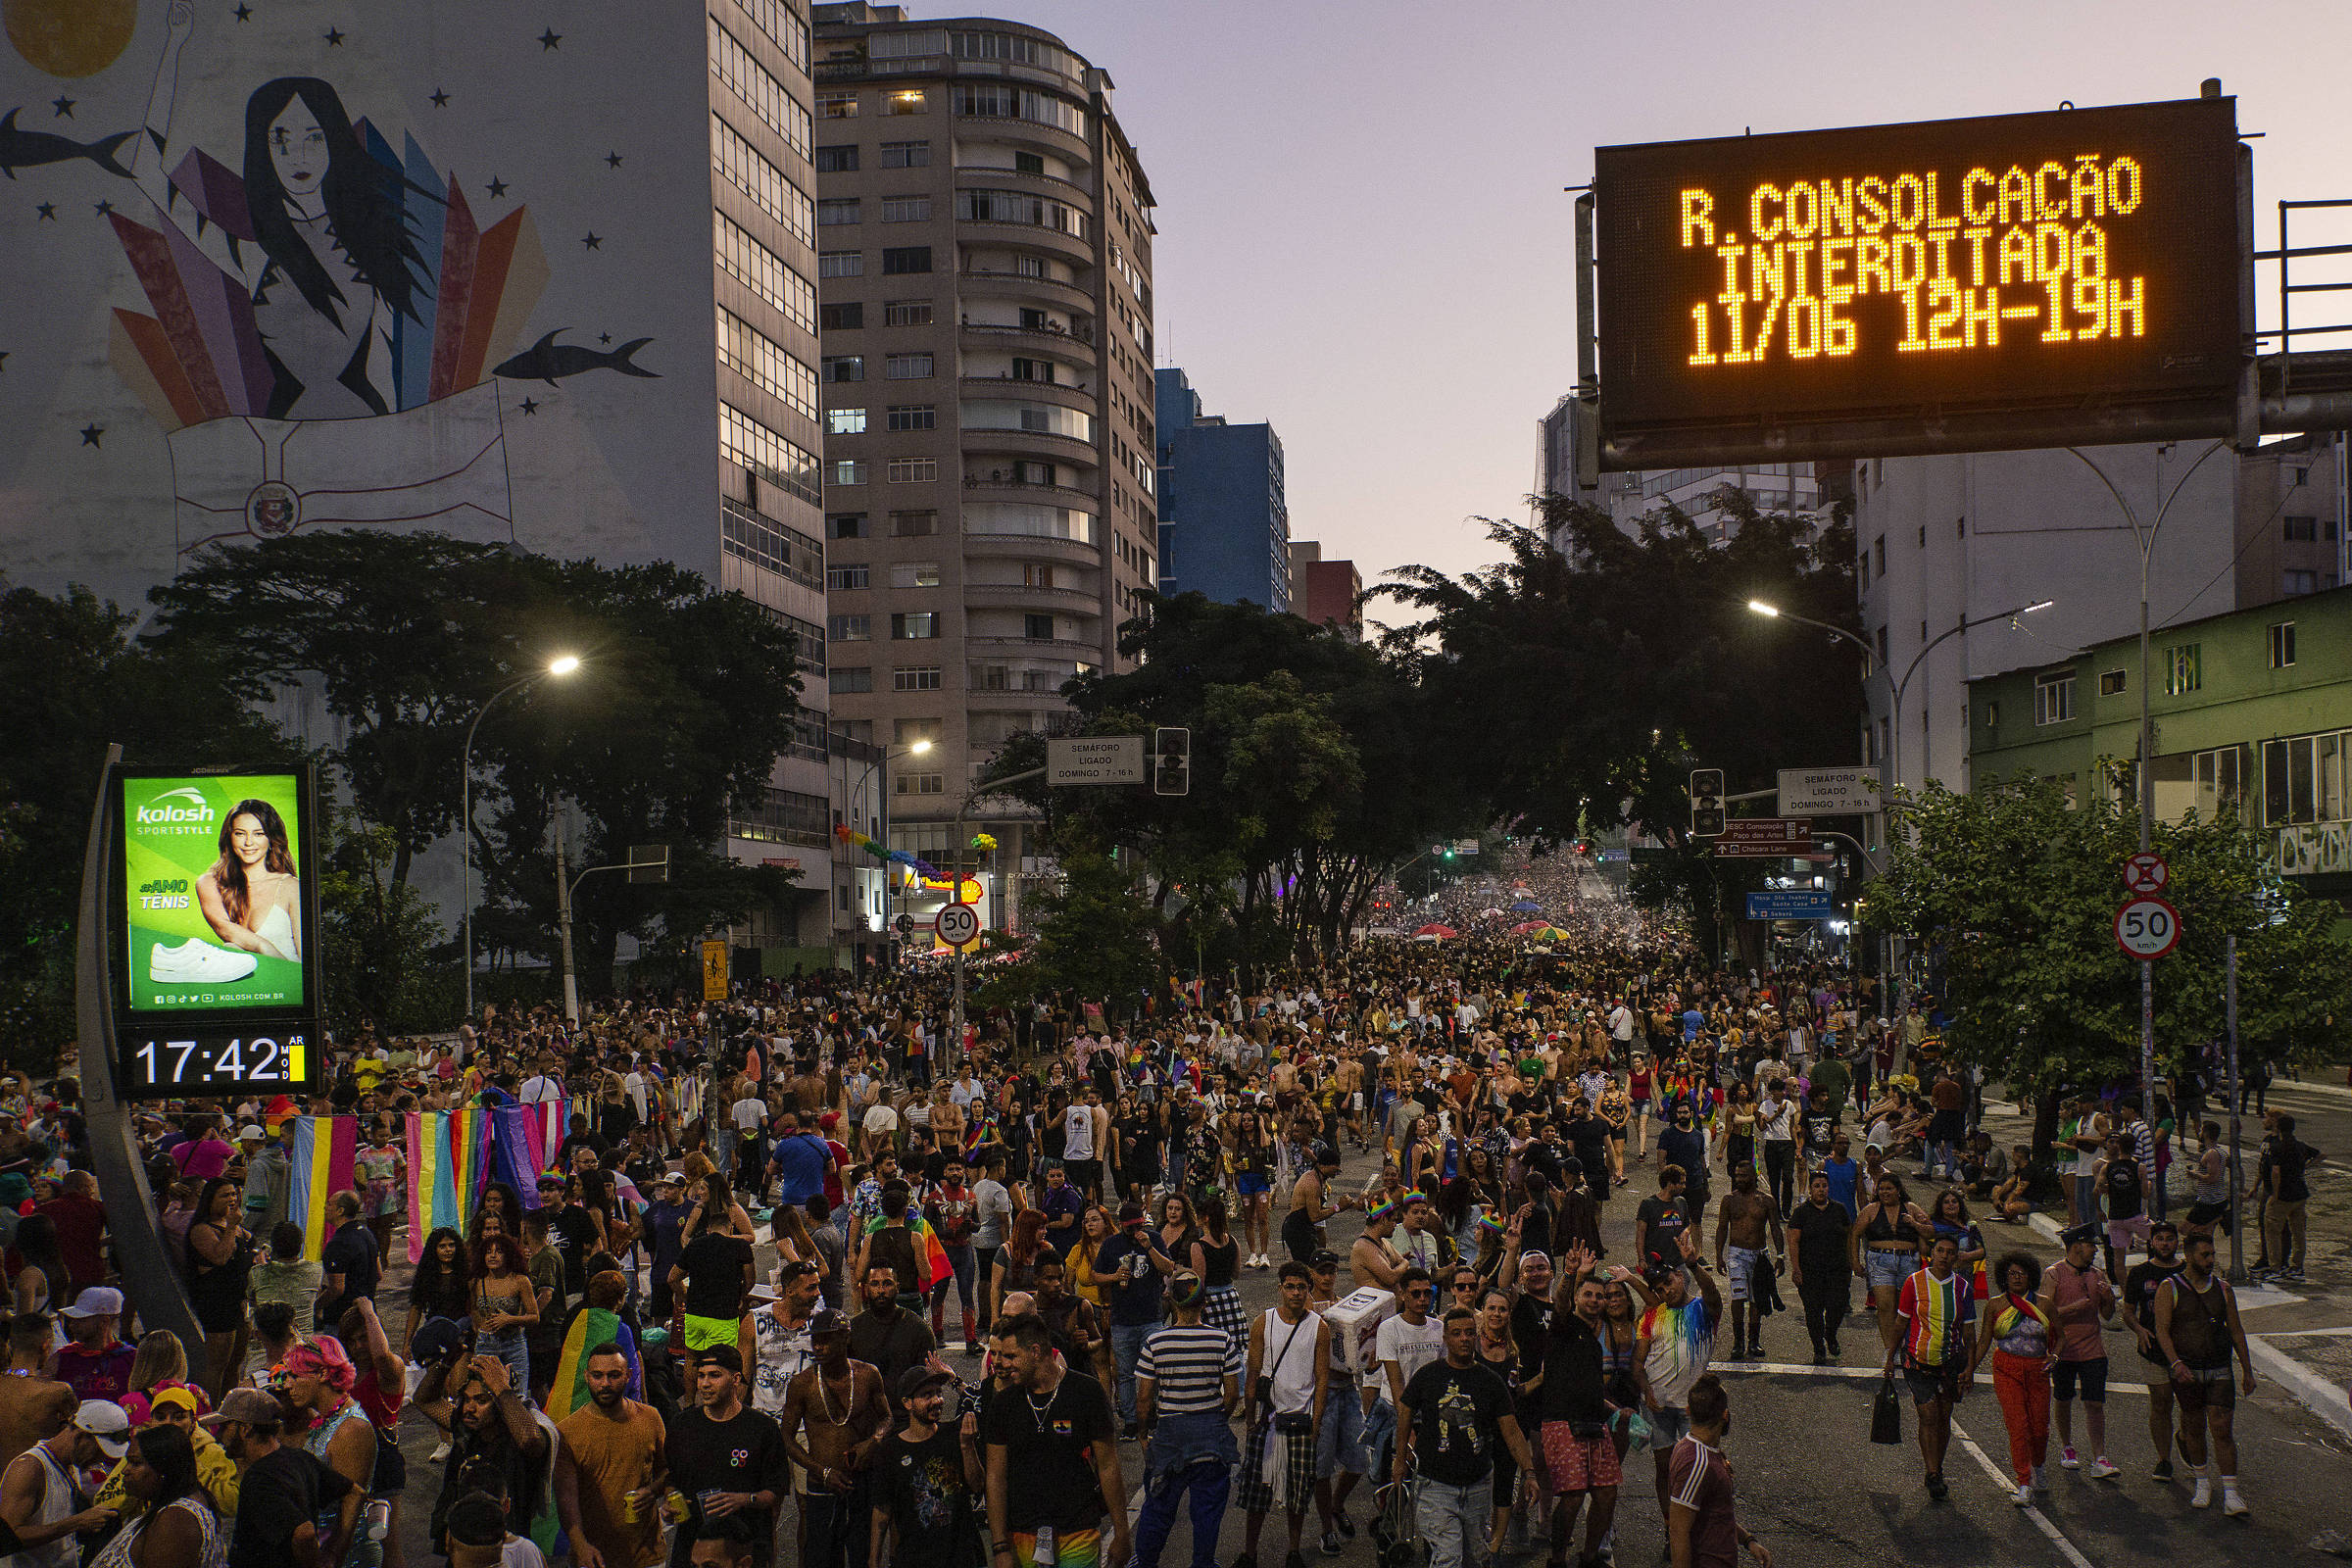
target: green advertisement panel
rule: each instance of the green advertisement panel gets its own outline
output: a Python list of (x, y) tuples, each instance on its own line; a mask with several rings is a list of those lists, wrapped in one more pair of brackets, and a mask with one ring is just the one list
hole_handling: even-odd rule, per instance
[(121, 776), (123, 929), (127, 937), (127, 999), (132, 1014), (223, 1013), (245, 1009), (307, 1010), (312, 1001), (311, 947), (315, 903), (308, 885), (309, 795), (302, 773), (285, 771), (241, 774)]

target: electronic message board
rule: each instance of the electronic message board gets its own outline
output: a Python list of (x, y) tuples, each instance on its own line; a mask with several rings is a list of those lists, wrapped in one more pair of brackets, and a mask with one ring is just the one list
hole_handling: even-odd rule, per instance
[(1595, 195), (1602, 466), (1655, 468), (1707, 461), (1973, 450), (2228, 432), (2241, 359), (2241, 248), (2234, 99), (2212, 99), (1596, 149)]

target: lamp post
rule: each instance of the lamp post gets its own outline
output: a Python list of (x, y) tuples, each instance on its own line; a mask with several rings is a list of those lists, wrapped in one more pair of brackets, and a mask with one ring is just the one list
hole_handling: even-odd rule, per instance
[(460, 828), (462, 843), (462, 918), (464, 929), (465, 977), (465, 1016), (469, 1021), (473, 1012), (473, 952), (471, 936), (470, 850), (471, 838), (470, 794), (470, 753), (478, 726), (493, 706), (508, 695), (546, 677), (567, 678), (581, 667), (582, 661), (576, 656), (565, 654), (554, 658), (542, 668), (528, 672), (496, 691), (476, 710), (467, 728), (462, 759), (462, 805)]
[(868, 764), (852, 804), (853, 815), (856, 810), (856, 802), (864, 792), (866, 785), (879, 779), (876, 790), (878, 813), (884, 818), (885, 832), (882, 847), (884, 855), (886, 932), (888, 928), (887, 910), (890, 906), (890, 900), (900, 891), (892, 889), (887, 858), (889, 852), (887, 819), (888, 764), (896, 757), (927, 755), (935, 743), (926, 738), (916, 740), (902, 748), (885, 749), (880, 757)]

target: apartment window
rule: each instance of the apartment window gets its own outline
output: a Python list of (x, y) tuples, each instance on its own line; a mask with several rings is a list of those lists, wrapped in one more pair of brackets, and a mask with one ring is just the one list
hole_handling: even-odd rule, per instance
[(863, 259), (861, 251), (830, 251), (819, 253), (819, 278), (856, 277), (863, 274)]
[(811, 116), (712, 16), (710, 21), (711, 74), (718, 76), (755, 115), (804, 157), (809, 155), (812, 132)]
[(760, 29), (782, 49), (790, 63), (806, 74), (808, 66), (808, 35), (807, 23), (803, 16), (784, 0), (737, 0), (738, 5)]
[(882, 251), (882, 272), (886, 275), (928, 273), (932, 271), (932, 250), (930, 246), (887, 248)]
[(863, 382), (864, 377), (864, 363), (862, 355), (836, 355), (820, 357), (822, 378), (826, 383), (836, 384)]
[[(934, 318), (933, 301), (926, 299), (886, 302), (884, 306), (884, 325), (892, 327), (933, 325)], [(927, 368), (923, 374), (932, 373)]]
[(882, 100), (882, 111), (885, 116), (905, 116), (921, 115), (927, 113), (927, 94), (922, 88), (898, 90), (885, 93)]
[(816, 312), (815, 286), (721, 212), (716, 214), (714, 225), (714, 254), (720, 269), (752, 289), (803, 330), (810, 330)]
[(871, 666), (850, 667), (833, 666), (828, 674), (828, 691), (835, 695), (871, 693), (874, 689)]
[(941, 636), (940, 612), (918, 612), (893, 613), (890, 618), (891, 640), (929, 640)]
[(814, 505), (821, 504), (815, 457), (768, 426), (722, 400), (719, 432), (721, 457), (744, 466), (765, 480)]
[(2319, 539), (2318, 517), (2314, 515), (2289, 515), (2283, 518), (2283, 538), (2289, 542), (2315, 542)]
[(888, 222), (929, 221), (931, 216), (931, 201), (928, 195), (883, 196), (881, 204), (881, 221)]
[(866, 483), (866, 465), (862, 460), (839, 459), (830, 463), (828, 483), (838, 486), (857, 486)]
[(869, 564), (841, 564), (827, 566), (826, 585), (828, 591), (861, 590), (869, 586)]
[(1089, 231), (1085, 213), (1058, 201), (1012, 191), (983, 190), (963, 190), (956, 193), (956, 217), (962, 220), (1047, 227), (1076, 237), (1084, 237)]
[(829, 538), (837, 540), (862, 539), (870, 536), (868, 515), (862, 513), (829, 514), (827, 520)]
[(871, 614), (839, 614), (828, 617), (828, 640), (832, 642), (864, 641), (871, 638)]
[(1043, 175), (1047, 172), (1043, 156), (1039, 154), (1026, 152), (1014, 152), (1014, 172), (1035, 175)]
[[(1057, 692), (1062, 683), (1051, 670), (1029, 669), (1021, 672), (1020, 690), (1032, 692)], [(1079, 667), (1083, 670), (1087, 667), (1082, 662)]]
[(942, 688), (942, 666), (897, 666), (893, 673), (893, 689), (900, 692), (938, 690)]
[(1987, 729), (1997, 727), (2000, 719), (2000, 707), (1997, 700), (1985, 703), (1983, 710), (1983, 722)]
[(711, 117), (712, 169), (804, 243), (813, 240), (813, 200), (755, 149), (752, 144), (715, 113)]
[(892, 537), (927, 537), (936, 533), (938, 514), (934, 509), (895, 511), (889, 514)]
[(1023, 563), (1022, 567), (1022, 582), (1024, 586), (1049, 589), (1054, 586), (1054, 569), (1052, 564), (1040, 563)]
[(1054, 636), (1054, 620), (1052, 614), (1030, 613), (1024, 615), (1024, 638), (1033, 641), (1053, 641)]
[(1888, 631), (1886, 626), (1883, 625), (1875, 631), (1875, 639), (1877, 662), (1883, 668), (1888, 662)]
[(889, 461), (887, 476), (891, 482), (900, 483), (935, 481), (938, 477), (938, 460), (930, 458), (915, 459), (897, 459)]
[(931, 160), (930, 151), (931, 145), (928, 140), (882, 141), (879, 148), (879, 167), (886, 170), (929, 167)]
[(824, 548), (817, 540), (761, 514), (731, 497), (722, 497), (722, 551), (814, 590), (822, 587)]
[(861, 329), (863, 325), (863, 302), (849, 302), (841, 304), (822, 306), (819, 313), (820, 330), (829, 331)]
[(844, 120), (858, 117), (859, 107), (858, 98), (855, 92), (818, 94), (815, 100), (816, 117), (825, 120)]
[(1871, 558), (1866, 548), (1860, 558), (1857, 582), (1858, 590), (1866, 593), (1871, 583)]
[(2177, 696), (2193, 693), (2201, 689), (2201, 644), (2176, 645), (2166, 650), (2164, 658), (2167, 695)]
[(983, 691), (1000, 691), (1008, 689), (1009, 667), (1003, 664), (974, 664), (969, 667), (968, 677), (971, 689)]
[(892, 586), (898, 589), (938, 587), (943, 579), (939, 563), (901, 563), (892, 565)]
[(944, 773), (936, 772), (908, 773), (900, 771), (895, 777), (895, 793), (902, 796), (912, 795), (944, 795)]
[(2313, 569), (2286, 568), (2281, 571), (2281, 593), (2288, 596), (2308, 595), (2317, 592), (2319, 587), (2319, 573)]
[(1015, 258), (1015, 274), (1022, 277), (1037, 279), (1050, 279), (1051, 275), (1047, 262), (1043, 258), (1024, 256)]
[(866, 411), (862, 408), (837, 408), (827, 411), (827, 429), (829, 435), (854, 435), (865, 433), (867, 426)]
[(893, 725), (893, 746), (908, 746), (925, 741), (937, 745), (944, 743), (944, 720), (938, 717), (897, 718)]
[(2268, 666), (2276, 670), (2296, 664), (2295, 622), (2272, 623), (2268, 628)]
[(886, 379), (898, 380), (927, 378), (934, 374), (934, 356), (929, 353), (891, 354), (886, 360)]
[(2191, 764), (2200, 820), (2211, 821), (2224, 807), (2242, 807), (2244, 798), (2245, 748), (2233, 746), (2194, 754)]
[(826, 198), (816, 202), (816, 221), (819, 226), (853, 224), (860, 222), (860, 204), (858, 198)]
[(780, 400), (804, 417), (814, 419), (816, 413), (816, 374), (811, 368), (757, 329), (721, 306), (716, 308), (716, 335), (719, 361)]
[(2345, 819), (2344, 757), (2352, 730), (2263, 742), (2263, 776), (2266, 825), (2278, 826), (2300, 823), (2339, 821)]
[(2062, 675), (2037, 677), (2034, 686), (2034, 721), (2037, 726), (2072, 720), (2074, 713), (2075, 675), (2069, 672)]
[(936, 405), (931, 405), (889, 406), (886, 413), (887, 428), (892, 431), (929, 430), (936, 428)]
[(858, 171), (859, 148), (853, 144), (848, 145), (820, 146), (814, 150), (813, 164), (818, 173), (849, 172)]
[(2099, 678), (2099, 695), (2103, 698), (2122, 696), (2128, 689), (2128, 673), (2124, 668), (2101, 671)]
[(1875, 540), (1872, 549), (1874, 570), (1877, 575), (1883, 577), (1886, 570), (1886, 553), (1885, 536), (1881, 535)]
[(956, 89), (956, 111), (958, 115), (975, 118), (1020, 119), (1054, 126), (1081, 138), (1086, 134), (1084, 111), (1062, 99), (1044, 92), (1007, 85), (982, 84), (958, 84)]

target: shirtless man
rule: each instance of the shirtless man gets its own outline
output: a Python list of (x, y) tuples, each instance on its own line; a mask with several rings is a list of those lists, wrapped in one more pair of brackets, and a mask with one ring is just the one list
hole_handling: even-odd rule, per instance
[(1339, 1059), (1333, 1069), (1335, 1100), (1346, 1125), (1351, 1147), (1361, 1152), (1366, 1147), (1366, 1098), (1363, 1093), (1364, 1073), (1361, 1061), (1351, 1053)]
[(849, 1357), (849, 1321), (841, 1312), (828, 1308), (813, 1314), (809, 1325), (815, 1362), (791, 1379), (779, 1420), (784, 1447), (797, 1467), (796, 1480), (804, 1486), (805, 1562), (829, 1564), (842, 1561), (852, 1541), (853, 1494), (858, 1475), (889, 1428), (890, 1416), (879, 1369)]
[(1398, 1274), (1405, 1265), (1405, 1259), (1392, 1240), (1399, 1222), (1401, 1206), (1393, 1202), (1368, 1214), (1363, 1232), (1352, 1245), (1348, 1255), (1353, 1288), (1375, 1287), (1394, 1292)]
[(38, 1313), (19, 1313), (8, 1320), (7, 1367), (0, 1375), (0, 1467), (35, 1446), (57, 1435), (73, 1417), (79, 1402), (68, 1384), (45, 1377), (43, 1368), (51, 1346), (50, 1318)]
[[(1755, 1277), (1768, 1261), (1765, 1250), (1768, 1233), (1773, 1254), (1786, 1255), (1786, 1243), (1781, 1214), (1773, 1198), (1759, 1191), (1754, 1166), (1743, 1161), (1732, 1173), (1733, 1189), (1718, 1203), (1715, 1249), (1717, 1269), (1728, 1279), (1733, 1342), (1730, 1360), (1762, 1360), (1760, 1334), (1762, 1314), (1754, 1304), (1762, 1284)], [(1728, 1243), (1731, 1262), (1725, 1263)]]
[(1327, 1185), (1336, 1175), (1341, 1162), (1336, 1150), (1320, 1145), (1313, 1151), (1313, 1167), (1300, 1175), (1294, 1187), (1290, 1207), (1280, 1232), (1293, 1260), (1304, 1263), (1323, 1248), (1322, 1225), (1333, 1216), (1355, 1205), (1355, 1199), (1343, 1195), (1332, 1204)]

